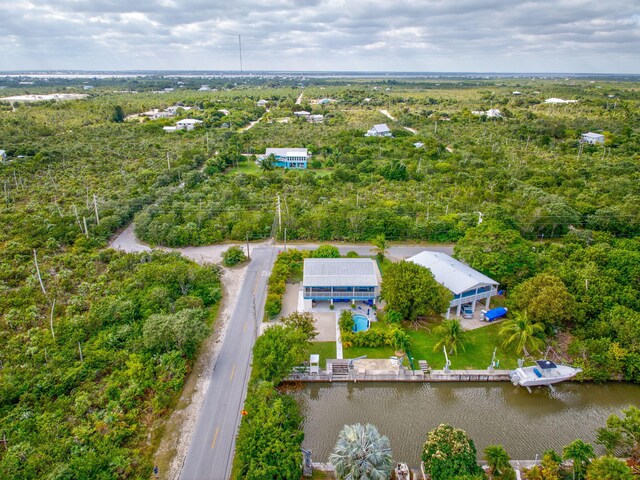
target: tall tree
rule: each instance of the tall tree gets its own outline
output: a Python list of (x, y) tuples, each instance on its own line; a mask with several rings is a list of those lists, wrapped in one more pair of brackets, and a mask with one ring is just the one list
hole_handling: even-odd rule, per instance
[(274, 325), (267, 328), (264, 332), (256, 341), (253, 352), (254, 366), (259, 377), (277, 384), (290, 373), (293, 367), (302, 363), (305, 359), (308, 352), (309, 343), (307, 333), (296, 328)]
[(384, 234), (380, 234), (373, 238), (371, 242), (374, 246), (373, 250), (375, 253), (379, 261), (383, 261), (385, 257), (387, 252), (388, 244), (386, 238)]
[(111, 119), (113, 122), (120, 123), (124, 121), (125, 117), (124, 111), (120, 105), (116, 105), (113, 109), (112, 116), (111, 114)]
[(521, 237), (519, 232), (498, 221), (488, 220), (478, 226), (467, 230), (464, 237), (457, 243), (454, 249), (455, 255), (460, 259), (476, 269), (498, 281), (504, 287), (508, 289), (530, 276), (535, 272), (536, 259), (530, 242)]
[(516, 313), (512, 318), (504, 321), (498, 335), (506, 338), (503, 342), (503, 348), (515, 347), (516, 354), (530, 356), (529, 349), (534, 353), (540, 352), (544, 344), (544, 340), (537, 335), (542, 335), (544, 331), (544, 327), (542, 323), (535, 323), (530, 320), (526, 313)]
[(386, 480), (390, 478), (392, 467), (392, 455), (388, 437), (380, 435), (376, 427), (370, 424), (363, 425), (358, 423), (353, 425), (345, 425), (340, 433), (333, 453), (329, 456), (329, 461), (335, 468), (338, 479), (353, 480)]
[(387, 302), (387, 307), (400, 313), (405, 320), (414, 321), (422, 317), (441, 315), (448, 307), (452, 297), (451, 291), (436, 282), (431, 272), (426, 268), (411, 262), (403, 261), (390, 265), (383, 278), (381, 289), (381, 296)]
[(511, 308), (526, 312), (529, 318), (535, 322), (542, 322), (552, 325), (560, 325), (565, 324), (573, 319), (575, 314), (575, 300), (561, 279), (555, 275), (548, 273), (542, 273), (526, 280), (514, 288), (509, 298)]
[(468, 475), (476, 475), (482, 473), (482, 469), (477, 465), (475, 444), (464, 431), (442, 423), (435, 429), (430, 431), (424, 446), (422, 456), (426, 471), (433, 480), (453, 480)]
[[(502, 445), (489, 445), (483, 450), (484, 458), (487, 462), (489, 469), (490, 480), (497, 479), (501, 479), (510, 474), (506, 472), (513, 472), (510, 462), (510, 458), (506, 451)], [(514, 477), (515, 473), (513, 473)]]
[(459, 319), (446, 319), (434, 329), (434, 334), (440, 336), (440, 340), (436, 344), (433, 349), (434, 352), (441, 349), (444, 346), (449, 352), (457, 355), (458, 346), (464, 350), (463, 336), (464, 332)]
[(609, 454), (617, 453), (617, 454), (631, 457), (636, 463), (640, 463), (640, 409), (634, 406), (628, 407), (630, 408), (621, 410), (625, 417), (621, 418), (614, 414), (609, 417), (606, 422), (606, 427), (598, 429), (597, 436), (597, 443), (603, 445)]
[(632, 480), (635, 478), (632, 469), (622, 460), (609, 456), (604, 456), (594, 459), (587, 469), (586, 476), (586, 480)]
[(584, 480), (587, 467), (595, 456), (595, 453), (592, 446), (580, 439), (577, 439), (563, 448), (563, 459), (573, 461), (573, 472), (576, 480)]

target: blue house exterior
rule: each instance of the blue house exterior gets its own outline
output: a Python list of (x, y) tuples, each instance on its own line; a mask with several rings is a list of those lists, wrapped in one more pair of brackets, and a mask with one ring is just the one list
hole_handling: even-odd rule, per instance
[(309, 155), (306, 148), (267, 148), (265, 155), (261, 158), (265, 158), (272, 154), (275, 158), (275, 166), (287, 169), (306, 169)]
[(303, 300), (330, 301), (332, 305), (334, 301), (360, 301), (375, 302), (379, 294), (379, 282), (376, 265), (372, 259), (356, 258), (333, 258), (329, 259), (304, 259), (303, 287)]

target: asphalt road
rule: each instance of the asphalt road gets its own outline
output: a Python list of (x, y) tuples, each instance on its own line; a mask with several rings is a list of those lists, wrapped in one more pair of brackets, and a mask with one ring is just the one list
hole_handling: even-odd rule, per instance
[(251, 260), (239, 294), (235, 308), (230, 318), (223, 345), (217, 358), (197, 424), (180, 476), (181, 480), (226, 480), (230, 476), (234, 452), (235, 439), (240, 421), (241, 410), (244, 403), (250, 370), (251, 353), (264, 309), (268, 276), (279, 248), (268, 246), (255, 247), (251, 252)]
[[(180, 476), (180, 480), (227, 480), (230, 476), (235, 447), (235, 439), (240, 421), (240, 417), (245, 398), (250, 369), (251, 352), (263, 314), (266, 295), (268, 276), (278, 253), (282, 246), (263, 245), (254, 247), (251, 253), (251, 260), (232, 314), (224, 341), (216, 362), (194, 433)], [(389, 255), (396, 258), (405, 258), (416, 254), (426, 249), (445, 252), (451, 254), (453, 249), (448, 246), (415, 246), (393, 246), (388, 248)], [(371, 245), (358, 245), (340, 244), (339, 249), (342, 255), (354, 250), (361, 255), (372, 255)], [(320, 244), (297, 244), (290, 247), (301, 249), (312, 249)]]

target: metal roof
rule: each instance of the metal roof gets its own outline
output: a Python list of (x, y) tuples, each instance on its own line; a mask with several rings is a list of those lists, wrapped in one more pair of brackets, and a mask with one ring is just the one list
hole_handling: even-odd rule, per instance
[(389, 132), (390, 130), (386, 124), (378, 124), (373, 126), (373, 130), (374, 128), (378, 133)]
[(319, 258), (317, 259), (305, 259), (304, 263), (303, 286), (318, 287), (343, 286), (377, 286), (378, 282), (375, 263), (372, 259), (364, 258), (335, 258), (325, 259)]
[(582, 137), (584, 137), (596, 139), (603, 139), (604, 137), (604, 135), (592, 132), (590, 132), (582, 134)]
[(308, 150), (305, 148), (266, 148), (265, 156), (272, 154), (277, 157), (294, 157), (301, 156), (308, 157)]
[(492, 285), (499, 285), (496, 281), (475, 270), (463, 263), (446, 254), (440, 252), (424, 251), (414, 256), (407, 259), (412, 262), (430, 269), (433, 274), (436, 281), (444, 286), (455, 294), (457, 294), (483, 286)]

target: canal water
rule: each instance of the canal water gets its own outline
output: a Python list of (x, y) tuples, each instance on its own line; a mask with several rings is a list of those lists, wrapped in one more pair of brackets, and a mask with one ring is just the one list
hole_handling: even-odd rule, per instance
[(302, 388), (288, 392), (297, 400), (305, 419), (304, 423), (305, 439), (302, 446), (313, 451), (313, 461), (326, 462), (343, 425), (359, 422), (375, 424), (381, 433), (389, 437), (394, 460), (407, 462), (416, 468), (420, 462), (421, 450), (428, 432), (442, 423), (448, 423), (466, 431), (474, 441), (481, 459), (484, 447), (491, 444), (503, 444), (512, 459), (533, 459), (551, 447), (560, 453), (563, 447), (577, 438), (594, 443), (597, 428), (603, 427), (608, 416), (632, 405), (640, 407), (640, 386), (617, 383), (602, 385), (564, 383), (555, 387), (555, 392), (545, 388), (536, 389), (530, 394), (526, 389), (514, 387), (508, 382), (496, 383), (357, 383), (307, 384)]

